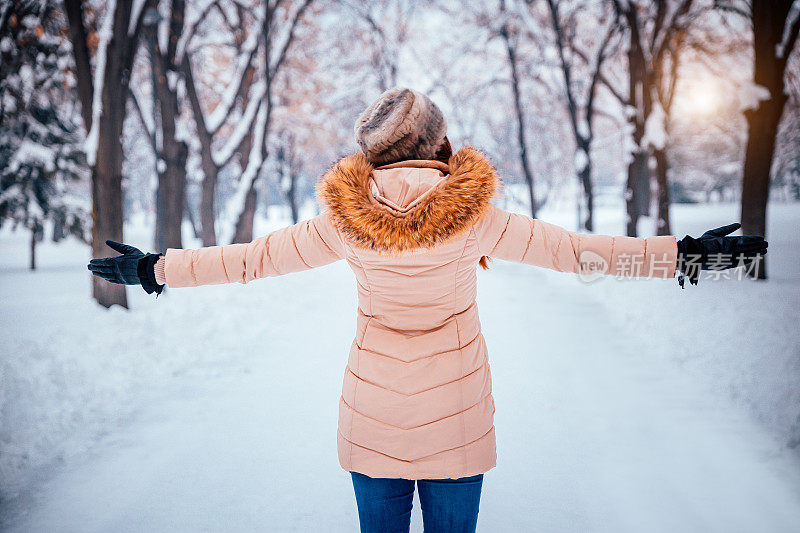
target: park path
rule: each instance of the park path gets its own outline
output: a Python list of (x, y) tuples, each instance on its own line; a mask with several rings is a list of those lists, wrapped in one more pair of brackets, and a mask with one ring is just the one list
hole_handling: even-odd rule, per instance
[[(800, 463), (739, 407), (709, 392), (700, 380), (675, 365), (642, 354), (642, 340), (624, 335), (607, 315), (608, 310), (577, 282), (524, 266), (495, 262), (490, 271), (480, 274), (479, 307), (490, 354), (497, 411), (498, 467), (486, 475), (478, 531), (600, 531), (765, 532), (796, 531), (800, 520)], [(315, 272), (256, 282), (223, 298), (223, 287), (187, 296), (176, 291), (158, 305), (250, 306), (249, 321), (241, 324), (243, 346), (257, 354), (213, 373), (175, 375), (168, 388), (148, 396), (131, 417), (97, 441), (85, 455), (62, 466), (13, 505), (10, 532), (239, 531), (357, 531), (357, 517), (349, 478), (337, 465), (335, 442), (337, 399), (354, 319), (353, 279), (346, 266), (339, 264)], [(216, 338), (202, 321), (203, 334), (186, 330), (186, 342), (198, 350), (230, 350), (238, 340)], [(412, 531), (422, 530), (416, 501)], [(642, 333), (661, 336), (669, 343), (670, 331)]]

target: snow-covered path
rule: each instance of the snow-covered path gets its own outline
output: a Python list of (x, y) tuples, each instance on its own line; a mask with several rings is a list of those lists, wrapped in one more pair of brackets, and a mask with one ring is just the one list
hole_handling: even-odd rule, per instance
[[(18, 493), (0, 504), (0, 527), (16, 532), (233, 531), (357, 531), (357, 517), (349, 477), (338, 466), (335, 443), (337, 404), (347, 351), (355, 325), (354, 279), (344, 264), (250, 284), (173, 291), (156, 301), (130, 290), (134, 312), (102, 311), (87, 301), (88, 286), (81, 253), (45, 248), (44, 261), (65, 264), (36, 274), (0, 262), (2, 305), (0, 323), (8, 359), (2, 415), (14, 417), (7, 451), (19, 451), (19, 464), (42, 462), (35, 476), (22, 479)], [(768, 341), (771, 351), (790, 350), (798, 335), (792, 318), (800, 300), (793, 275), (778, 277), (768, 285), (722, 282), (679, 291), (674, 281), (602, 282), (587, 286), (573, 277), (497, 261), (479, 277), (479, 307), (490, 353), (497, 410), (498, 466), (485, 476), (479, 531), (796, 532), (800, 521), (800, 459), (745, 408), (714, 388), (708, 377), (716, 367), (690, 364), (698, 355), (669, 357), (693, 344), (726, 354), (747, 338), (743, 351)], [(769, 313), (788, 315), (771, 330), (748, 330), (728, 303), (742, 297), (762, 328), (767, 328)], [(640, 325), (626, 326), (627, 314), (649, 312)], [(422, 530), (416, 501), (412, 531)], [(667, 318), (669, 310), (686, 310), (686, 316)], [(728, 344), (708, 341), (729, 336)]]
[[(602, 305), (581, 292), (582, 285), (519, 265), (497, 264), (481, 277), (480, 306), (493, 364), (499, 446), (499, 466), (486, 476), (479, 527), (485, 531), (792, 531), (800, 524), (800, 468), (795, 457), (780, 452), (775, 442), (742, 411), (713, 397), (677, 369), (641, 353), (637, 339), (626, 339), (605, 315)], [(357, 521), (349, 479), (335, 461), (336, 398), (352, 323), (352, 281), (346, 266), (336, 265), (317, 272), (255, 283), (243, 290), (217, 287), (192, 294), (176, 291), (158, 305), (220, 305), (262, 299), (264, 313), (235, 324), (246, 347), (261, 338), (264, 351), (241, 364), (197, 377), (181, 376), (167, 392), (150, 398), (128, 423), (103, 438), (87, 457), (66, 467), (32, 494), (10, 531), (355, 531)], [(185, 342), (213, 349), (213, 333), (188, 333)], [(302, 285), (307, 295), (291, 305), (287, 302)], [(297, 328), (306, 334), (288, 337)]]

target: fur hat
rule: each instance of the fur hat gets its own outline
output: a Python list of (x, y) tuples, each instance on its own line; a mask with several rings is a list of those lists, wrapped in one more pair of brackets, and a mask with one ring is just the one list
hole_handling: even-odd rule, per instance
[(373, 166), (409, 159), (433, 159), (443, 142), (447, 132), (447, 123), (441, 111), (436, 104), (423, 94), (409, 88), (394, 88), (385, 92), (360, 115), (354, 127), (356, 141)]

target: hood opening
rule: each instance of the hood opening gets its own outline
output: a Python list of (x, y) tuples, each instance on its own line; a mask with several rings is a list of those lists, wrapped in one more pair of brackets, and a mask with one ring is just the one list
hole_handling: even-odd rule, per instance
[(496, 172), (486, 158), (473, 148), (467, 147), (450, 157), (448, 164), (436, 160), (416, 161), (404, 161), (374, 168), (363, 154), (356, 154), (346, 157), (335, 164), (318, 184), (318, 195), (321, 203), (326, 204), (332, 220), (340, 232), (356, 244), (381, 251), (399, 251), (422, 248), (430, 248), (469, 228), (472, 223), (482, 216), (500, 185)]
[(370, 192), (376, 201), (398, 212), (406, 212), (444, 181), (449, 174), (437, 168), (402, 167), (373, 170), (370, 180)]

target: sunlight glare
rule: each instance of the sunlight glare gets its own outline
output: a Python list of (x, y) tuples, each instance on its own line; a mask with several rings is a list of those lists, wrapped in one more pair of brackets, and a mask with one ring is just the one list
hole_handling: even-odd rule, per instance
[(680, 97), (676, 103), (676, 107), (680, 107), (681, 113), (690, 117), (707, 117), (713, 115), (720, 109), (722, 94), (717, 83), (711, 80), (705, 80), (701, 82), (699, 80), (680, 92)]

